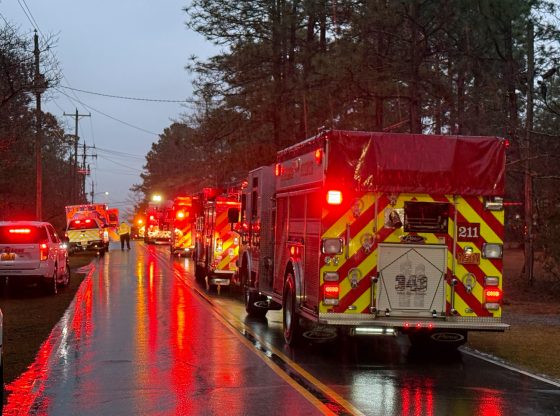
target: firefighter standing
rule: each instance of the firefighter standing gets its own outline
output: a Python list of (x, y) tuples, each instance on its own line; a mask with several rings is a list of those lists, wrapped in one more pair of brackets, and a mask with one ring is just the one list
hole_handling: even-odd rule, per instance
[(130, 249), (130, 232), (131, 230), (129, 225), (124, 221), (122, 221), (119, 227), (118, 233), (119, 233), (121, 245), (121, 250), (124, 250), (125, 241), (126, 241), (127, 249)]

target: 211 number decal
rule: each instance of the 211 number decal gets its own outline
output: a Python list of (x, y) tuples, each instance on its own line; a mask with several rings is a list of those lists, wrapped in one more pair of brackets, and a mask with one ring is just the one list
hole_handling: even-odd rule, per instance
[(480, 239), (480, 224), (476, 223), (458, 223), (457, 227), (458, 233), (458, 241), (472, 241)]

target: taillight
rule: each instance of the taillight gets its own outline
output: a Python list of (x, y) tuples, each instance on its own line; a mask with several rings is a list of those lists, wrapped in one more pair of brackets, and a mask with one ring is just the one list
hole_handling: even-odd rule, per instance
[(48, 258), (48, 246), (46, 243), (42, 243), (39, 245), (40, 251), (40, 260), (43, 261), (47, 260)]
[(497, 311), (500, 307), (500, 303), (502, 299), (502, 292), (500, 288), (492, 286), (484, 288), (483, 294), (484, 293), (484, 308), (490, 311)]
[(342, 192), (338, 190), (329, 190), (327, 193), (327, 203), (330, 205), (340, 205), (342, 202)]
[(502, 295), (502, 291), (497, 287), (487, 287), (484, 289), (484, 293), (485, 301), (488, 303), (496, 303), (501, 301)]
[(326, 305), (339, 305), (339, 297), (340, 289), (338, 283), (324, 283), (323, 288), (323, 303)]

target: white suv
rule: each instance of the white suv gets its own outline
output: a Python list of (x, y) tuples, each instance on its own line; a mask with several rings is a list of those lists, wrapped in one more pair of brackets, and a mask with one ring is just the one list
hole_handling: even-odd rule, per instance
[(0, 221), (0, 285), (10, 284), (14, 282), (27, 282), (31, 280), (40, 283), (49, 294), (57, 294), (59, 285), (67, 286), (69, 282), (70, 274), (67, 249), (58, 236), (53, 226), (49, 222), (29, 221)]

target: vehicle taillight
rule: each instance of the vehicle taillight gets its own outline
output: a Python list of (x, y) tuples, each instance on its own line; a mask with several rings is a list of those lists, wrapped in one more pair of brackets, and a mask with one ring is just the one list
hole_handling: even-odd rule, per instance
[(41, 243), (39, 247), (40, 249), (40, 260), (43, 261), (47, 260), (48, 258), (48, 245), (45, 243)]
[(326, 305), (339, 305), (339, 297), (340, 289), (338, 283), (324, 283), (323, 288), (323, 303)]
[(180, 220), (185, 218), (185, 212), (183, 211), (178, 211), (176, 215), (176, 218)]
[(497, 287), (486, 287), (484, 290), (484, 296), (487, 303), (496, 303), (501, 301), (502, 295), (502, 291)]
[(342, 202), (342, 192), (338, 190), (329, 190), (327, 193), (327, 203), (330, 205), (340, 205)]

